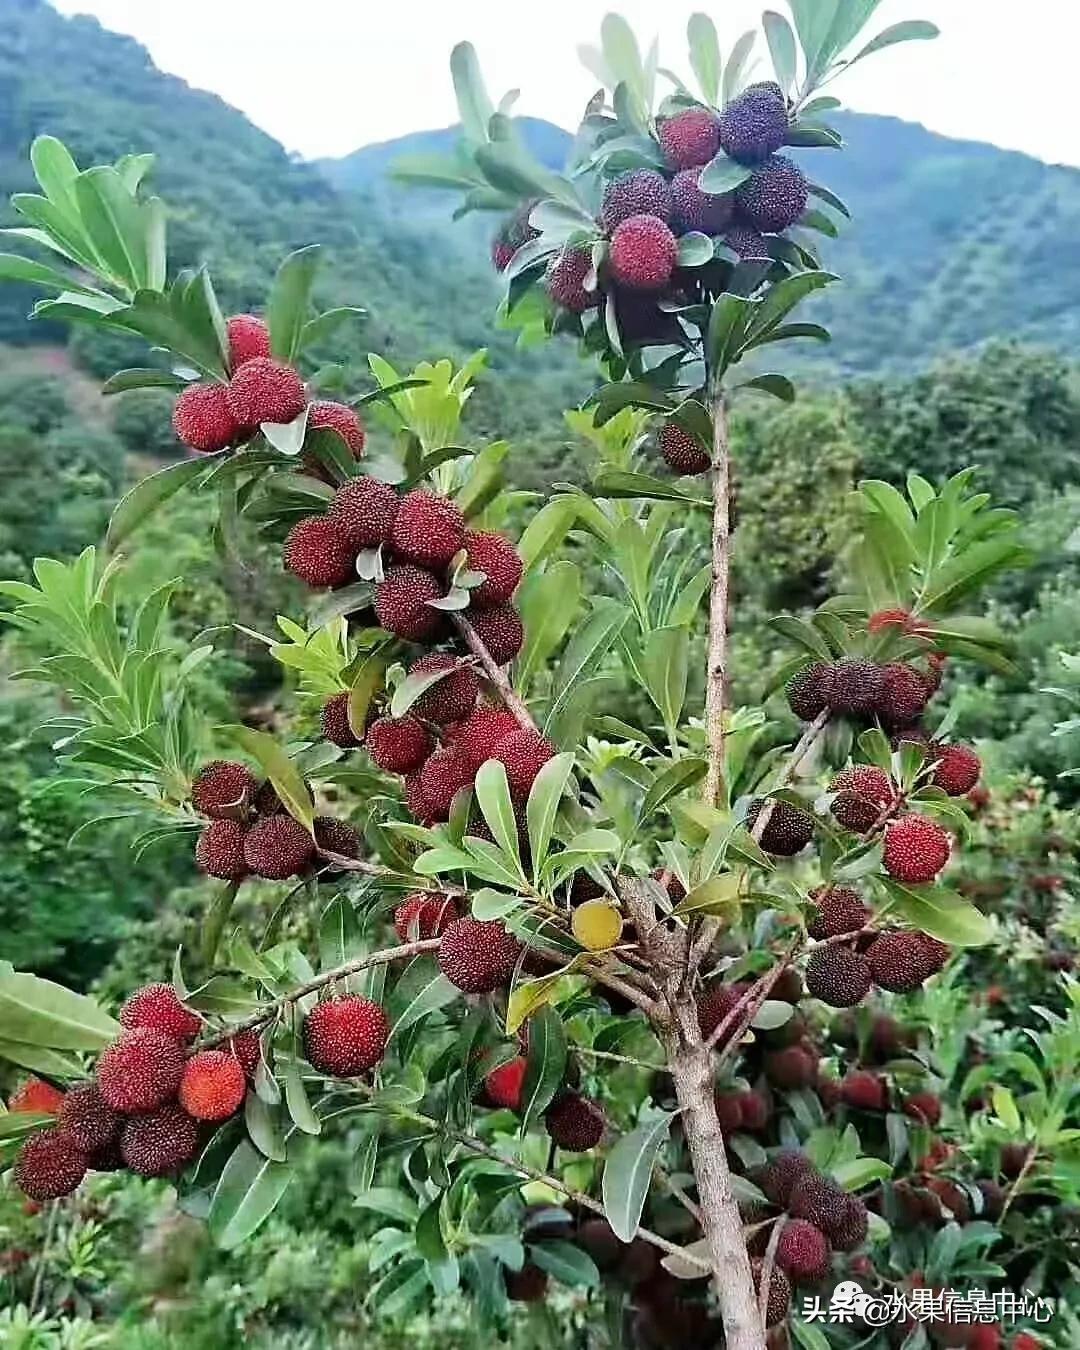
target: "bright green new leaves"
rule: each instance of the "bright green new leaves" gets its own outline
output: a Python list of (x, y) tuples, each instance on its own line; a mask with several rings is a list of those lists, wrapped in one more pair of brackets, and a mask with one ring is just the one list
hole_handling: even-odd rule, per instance
[(505, 766), (499, 760), (489, 760), (481, 766), (475, 777), (475, 794), (477, 802), (496, 843), (520, 867), (520, 857), (515, 812), (508, 785)]

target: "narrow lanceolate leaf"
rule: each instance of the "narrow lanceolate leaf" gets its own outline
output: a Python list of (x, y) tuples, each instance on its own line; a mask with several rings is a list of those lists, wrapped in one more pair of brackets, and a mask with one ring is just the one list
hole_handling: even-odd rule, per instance
[(786, 96), (797, 74), (797, 51), (795, 37), (787, 20), (783, 15), (773, 11), (765, 11), (762, 20), (777, 82)]
[(280, 1201), (294, 1176), (294, 1169), (289, 1163), (273, 1161), (263, 1156), (245, 1139), (236, 1148), (222, 1172), (212, 1198), (207, 1222), (210, 1233), (216, 1244), (226, 1250), (237, 1247), (253, 1234), (269, 1216)]
[(529, 1253), (531, 1262), (551, 1274), (561, 1283), (570, 1287), (595, 1288), (600, 1282), (599, 1272), (593, 1259), (579, 1247), (570, 1242), (562, 1240), (551, 1240), (529, 1245)]
[(485, 820), (495, 840), (504, 852), (520, 864), (517, 828), (513, 802), (510, 795), (505, 766), (499, 760), (488, 760), (480, 767), (475, 780), (475, 796)]
[(959, 946), (984, 946), (993, 939), (995, 928), (989, 919), (957, 893), (942, 886), (908, 887), (891, 880), (882, 879), (882, 884), (892, 901), (897, 912), (914, 926), (946, 943)]
[(422, 986), (397, 1018), (391, 1032), (391, 1039), (402, 1034), (412, 1025), (428, 1014), (441, 1008), (458, 998), (460, 991), (437, 969)]
[[(85, 1074), (81, 1062), (73, 1056), (50, 1048), (0, 1037), (0, 1059), (37, 1073), (61, 1079), (80, 1078)], [(6, 1118), (0, 1114), (0, 1121)]]
[(567, 1057), (567, 1043), (562, 1021), (555, 1009), (547, 1005), (532, 1014), (528, 1022), (529, 1040), (525, 1072), (521, 1092), (522, 1133), (526, 1131), (551, 1102), (564, 1077)]
[(693, 13), (687, 22), (687, 34), (690, 62), (702, 94), (708, 104), (715, 105), (719, 100), (722, 63), (717, 31), (712, 19), (703, 13)]
[(724, 873), (709, 878), (694, 887), (676, 906), (672, 913), (683, 914), (701, 911), (722, 916), (729, 922), (737, 918), (740, 906), (740, 892), (743, 880), (743, 873)]
[(563, 655), (556, 680), (555, 690), (547, 720), (549, 726), (567, 701), (577, 685), (593, 671), (613, 644), (629, 617), (629, 611), (625, 605), (613, 599), (602, 598), (594, 603), (592, 613), (571, 640)]
[(697, 758), (687, 758), (669, 764), (667, 768), (659, 774), (648, 790), (642, 804), (639, 815), (639, 821), (643, 822), (660, 809), (669, 801), (702, 779), (707, 771), (707, 761)]
[(273, 1161), (284, 1162), (286, 1158), (286, 1151), (279, 1127), (280, 1114), (273, 1105), (264, 1100), (256, 1091), (249, 1090), (245, 1103), (244, 1115), (247, 1132), (251, 1141), (263, 1156)]
[(286, 810), (310, 833), (313, 828), (314, 810), (310, 792), (296, 766), (272, 735), (244, 726), (230, 728), (232, 738), (255, 759), (271, 782)]
[(0, 968), (0, 1025), (5, 1039), (53, 1050), (98, 1051), (119, 1035), (121, 1026), (90, 998), (28, 973), (15, 972), (6, 962)]
[(141, 480), (119, 502), (111, 517), (106, 537), (106, 549), (113, 551), (160, 506), (176, 493), (206, 472), (209, 465), (218, 462), (223, 456), (213, 455), (197, 458), (185, 459), (172, 464)]
[(301, 334), (308, 317), (311, 290), (318, 261), (319, 248), (316, 244), (292, 252), (280, 265), (272, 287), (267, 314), (273, 355), (280, 360), (290, 363), (298, 353)]
[(563, 752), (545, 764), (532, 785), (526, 807), (526, 817), (534, 877), (538, 875), (546, 858), (559, 805), (574, 765), (573, 753)]
[(294, 1124), (301, 1130), (310, 1135), (320, 1135), (322, 1127), (310, 1104), (297, 1062), (294, 1060), (289, 1063), (284, 1072), (285, 1101), (290, 1116)]
[(612, 1228), (621, 1241), (630, 1242), (636, 1233), (647, 1196), (653, 1168), (658, 1151), (666, 1139), (674, 1113), (664, 1112), (649, 1118), (616, 1143), (606, 1160), (602, 1182), (602, 1194), (605, 1213)]

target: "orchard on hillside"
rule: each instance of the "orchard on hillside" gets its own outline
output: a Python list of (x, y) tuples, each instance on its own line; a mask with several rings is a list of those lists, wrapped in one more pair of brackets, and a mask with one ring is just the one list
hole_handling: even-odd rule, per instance
[[(573, 333), (607, 375), (584, 414), (598, 457), (588, 484), (559, 484), (539, 507), (503, 487), (507, 444), (469, 445), (463, 417), (483, 359), (400, 372), (372, 352), (367, 393), (346, 366), (321, 360), (354, 308), (316, 309), (316, 248), (286, 258), (261, 315), (223, 316), (206, 269), (168, 274), (163, 203), (143, 192), (150, 156), (80, 171), (60, 142), (42, 136), (31, 150), (42, 195), (14, 199), (30, 228), (13, 232), (52, 261), (4, 255), (2, 274), (56, 292), (33, 312), (145, 338), (152, 365), (117, 372), (104, 390), (175, 389), (174, 427), (189, 456), (137, 484), (116, 509), (104, 547), (67, 564), (38, 560), (36, 583), (0, 583), (36, 663), (22, 674), (62, 690), (66, 709), (49, 726), (64, 766), (110, 817), (145, 821), (136, 849), (187, 831), (200, 870), (221, 883), (165, 982), (134, 991), (114, 1019), (93, 1001), (28, 974), (0, 968), (1, 1054), (35, 1075), (13, 1096), (0, 1139), (16, 1185), (35, 1203), (69, 1196), (92, 1170), (173, 1178), (181, 1203), (225, 1249), (239, 1246), (274, 1211), (317, 1135), (335, 1133), (355, 1147), (360, 1203), (386, 1219), (371, 1241), (369, 1306), (389, 1319), (463, 1289), (488, 1328), (505, 1325), (508, 1303), (544, 1300), (553, 1280), (606, 1307), (608, 1336), (635, 1345), (826, 1346), (801, 1301), (856, 1277), (871, 1294), (910, 1293), (911, 1336), (981, 1347), (1003, 1343), (994, 1312), (966, 1327), (915, 1294), (1007, 1277), (991, 1253), (1005, 1219), (1076, 1143), (1069, 1122), (1080, 990), (1002, 1075), (982, 1104), (962, 1151), (936, 1133), (959, 1125), (928, 1017), (906, 1026), (902, 997), (947, 998), (953, 951), (992, 942), (995, 924), (947, 882), (970, 825), (980, 757), (952, 739), (942, 684), (969, 660), (1008, 669), (1001, 634), (966, 608), (986, 582), (1023, 559), (1013, 513), (993, 508), (965, 470), (941, 484), (864, 482), (850, 503), (849, 589), (806, 618), (777, 618), (792, 657), (760, 706), (730, 708), (727, 687), (731, 489), (726, 410), (743, 393), (793, 398), (783, 374), (736, 374), (762, 347), (829, 334), (789, 315), (835, 275), (821, 269), (807, 230), (834, 236), (844, 205), (783, 150), (840, 147), (820, 88), (848, 65), (932, 26), (904, 22), (861, 44), (857, 30), (873, 8), (804, 0), (762, 21), (776, 79), (747, 83), (755, 34), (744, 35), (722, 65), (715, 29), (700, 15), (689, 26), (698, 95), (680, 84), (656, 107), (657, 62), (614, 15), (587, 59), (606, 85), (590, 104), (568, 178), (531, 163), (506, 108), (489, 100), (468, 46), (452, 58), (465, 138), (455, 159), (406, 172), (465, 192), (462, 208), (506, 212), (491, 252), (508, 285), (502, 319), (527, 335)], [(162, 640), (172, 584), (147, 595), (132, 613), (116, 603), (121, 549), (154, 509), (182, 489), (204, 501), (224, 557), (268, 539), (311, 604), (263, 642), (296, 679), (299, 718), (282, 735), (247, 725), (213, 729), (190, 697), (189, 677), (213, 652), (206, 633), (178, 652)], [(280, 890), (262, 933), (233, 919), (236, 894), (266, 881)], [(320, 909), (318, 950), (302, 950), (285, 925), (302, 901)], [(691, 656), (707, 596), (703, 715), (692, 697)], [(696, 557), (681, 515), (711, 514), (711, 555)], [(677, 477), (650, 473), (656, 448)]]

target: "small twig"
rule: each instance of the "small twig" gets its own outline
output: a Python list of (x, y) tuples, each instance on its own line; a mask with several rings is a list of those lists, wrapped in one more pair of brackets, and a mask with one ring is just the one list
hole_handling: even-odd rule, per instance
[(997, 1223), (1001, 1223), (1016, 1198), (1022, 1184), (1026, 1179), (1036, 1159), (1038, 1151), (1038, 1144), (1031, 1144), (1020, 1170), (1007, 1193)]
[(767, 1326), (767, 1312), (770, 1289), (779, 1239), (786, 1222), (786, 1216), (781, 1216), (770, 1235), (765, 1255), (763, 1261), (759, 1292), (759, 1310), (762, 1324)]
[(414, 878), (390, 868), (362, 859), (349, 858), (345, 856), (326, 851), (320, 851), (320, 856), (332, 861), (336, 870), (354, 872), (391, 882), (418, 892), (428, 892), (434, 895), (440, 894), (458, 897), (466, 896), (467, 892), (463, 887), (443, 882), (435, 883), (426, 878), (418, 876)]
[(691, 1215), (701, 1228), (703, 1226), (703, 1220), (700, 1208), (661, 1166), (655, 1165), (652, 1173), (660, 1183)]
[(29, 1313), (32, 1318), (37, 1309), (42, 1293), (45, 1267), (59, 1217), (62, 1201), (55, 1200), (49, 1204), (49, 1211), (41, 1247), (36, 1266), (29, 1306)]
[(747, 990), (710, 1035), (706, 1042), (706, 1049), (713, 1049), (719, 1040), (734, 1027), (739, 1026), (738, 1034), (731, 1037), (728, 1049), (735, 1045), (743, 1034), (783, 973), (789, 968), (798, 952), (800, 941), (796, 939), (776, 964)]
[(450, 618), (471, 652), (479, 661), (489, 682), (493, 685), (506, 708), (511, 712), (521, 727), (535, 731), (539, 730), (525, 703), (513, 689), (504, 671), (495, 663), (486, 647), (466, 618), (459, 613), (453, 613)]
[(667, 1066), (663, 1063), (651, 1063), (615, 1053), (600, 1051), (575, 1044), (573, 1053), (578, 1056), (619, 1063), (638, 1068), (653, 1071), (665, 1071)]

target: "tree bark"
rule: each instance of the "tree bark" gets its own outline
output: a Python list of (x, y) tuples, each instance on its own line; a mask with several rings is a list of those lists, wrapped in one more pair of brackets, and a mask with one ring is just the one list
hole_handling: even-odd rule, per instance
[(711, 409), (714, 427), (712, 478), (713, 506), (711, 553), (712, 581), (710, 592), (709, 638), (707, 659), (705, 723), (706, 727), (708, 770), (704, 784), (704, 799), (711, 805), (716, 805), (724, 779), (725, 755), (724, 732), (725, 689), (728, 661), (728, 620), (730, 553), (730, 462), (727, 412), (723, 394), (718, 392), (713, 398)]

